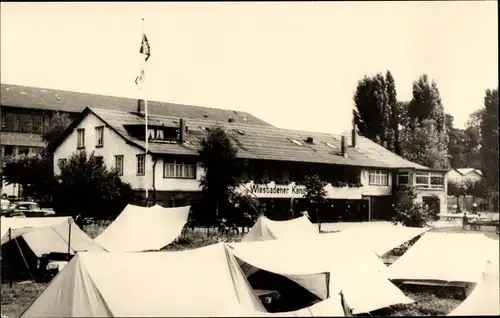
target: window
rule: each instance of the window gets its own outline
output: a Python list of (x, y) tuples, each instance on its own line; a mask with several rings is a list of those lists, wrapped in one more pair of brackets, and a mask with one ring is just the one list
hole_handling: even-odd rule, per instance
[(31, 133), (32, 131), (32, 116), (29, 114), (20, 114), (20, 131), (22, 132)]
[(388, 174), (386, 171), (376, 170), (375, 171), (371, 171), (369, 174), (369, 184), (372, 185), (383, 186), (387, 186), (388, 184)]
[(7, 131), (16, 131), (17, 124), (16, 117), (18, 117), (17, 114), (13, 113), (6, 113), (5, 116), (5, 120), (4, 129)]
[(421, 174), (421, 173), (416, 175), (416, 185), (419, 186), (428, 186), (429, 184), (429, 174), (427, 173)]
[(139, 154), (141, 155), (137, 155), (137, 175), (144, 175), (145, 173), (145, 155), (143, 154)]
[(164, 138), (164, 131), (161, 129), (157, 129), (156, 132), (156, 139), (161, 140), (165, 139)]
[(85, 147), (85, 129), (77, 129), (77, 149), (80, 149)]
[(4, 149), (4, 155), (6, 156), (13, 155), (14, 153), (14, 146), (5, 146)]
[(173, 160), (167, 161), (167, 159), (164, 163), (164, 178), (176, 178), (191, 179), (195, 179), (196, 175), (196, 171), (195, 164), (177, 160)]
[(102, 126), (95, 128), (96, 136), (96, 147), (101, 147), (103, 146), (104, 132), (104, 127)]
[(19, 146), (18, 149), (18, 154), (21, 155), (28, 155), (30, 151), (30, 148), (29, 147)]
[(409, 173), (407, 172), (405, 173), (399, 173), (398, 176), (398, 185), (408, 185), (409, 183)]
[(62, 158), (58, 160), (58, 163), (59, 167), (63, 166), (65, 165), (67, 160), (64, 158)]
[(416, 186), (421, 187), (419, 188), (436, 189), (443, 189), (444, 187), (444, 177), (442, 174), (434, 173), (425, 173), (421, 172), (416, 174)]
[(441, 189), (439, 188), (444, 188), (444, 177), (441, 175), (432, 175), (431, 173), (430, 180), (430, 187), (432, 188), (436, 188)]
[(123, 166), (124, 156), (122, 155), (116, 155), (115, 158), (115, 168), (117, 171), (119, 176), (123, 176)]
[(43, 149), (44, 148), (38, 147), (31, 147), (30, 150), (32, 153), (37, 154), (41, 153)]
[(36, 133), (42, 133), (43, 131), (43, 116), (41, 115), (34, 115), (33, 118), (33, 132)]
[(155, 129), (149, 128), (148, 129), (148, 140), (156, 139), (156, 136)]

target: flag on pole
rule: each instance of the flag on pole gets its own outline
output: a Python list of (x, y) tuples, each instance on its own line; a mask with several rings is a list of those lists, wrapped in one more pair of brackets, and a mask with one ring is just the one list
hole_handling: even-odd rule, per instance
[(149, 59), (150, 55), (150, 47), (146, 34), (143, 33), (143, 34), (140, 51), (139, 50), (140, 54), (146, 55), (145, 56), (145, 61), (147, 61)]
[(140, 75), (136, 77), (135, 81), (136, 85), (140, 86), (140, 85), (144, 83), (145, 79), (145, 75), (144, 66), (145, 62), (147, 62), (151, 54), (150, 51), (150, 46), (149, 42), (145, 33), (143, 33), (143, 35), (139, 52), (141, 54), (144, 56), (144, 61), (141, 70)]

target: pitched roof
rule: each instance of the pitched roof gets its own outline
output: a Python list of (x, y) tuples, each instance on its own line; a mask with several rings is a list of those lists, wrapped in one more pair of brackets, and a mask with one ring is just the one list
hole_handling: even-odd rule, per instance
[[(45, 110), (73, 112), (80, 113), (87, 107), (113, 109), (127, 111), (136, 111), (137, 107), (137, 100), (132, 98), (128, 98), (58, 90), (34, 87), (23, 86), (1, 83), (0, 104), (4, 106), (27, 108), (33, 108)], [(208, 119), (226, 122), (231, 119), (236, 122), (259, 125), (271, 126), (270, 124), (248, 113), (238, 111), (196, 106), (175, 104), (166, 102), (152, 101), (148, 101), (148, 110), (152, 113), (163, 115), (188, 118), (203, 119)]]
[(483, 175), (481, 171), (479, 169), (471, 168), (458, 168), (455, 170), (461, 174), (461, 175), (465, 175), (471, 172), (473, 172), (477, 173), (477, 174), (482, 176)]
[[(200, 148), (200, 142), (207, 133), (206, 128), (218, 124), (224, 128), (239, 150), (237, 156), (244, 159), (252, 159), (333, 164), (356, 166), (390, 168), (405, 168), (428, 169), (427, 167), (408, 161), (366, 138), (358, 136), (357, 148), (346, 147), (347, 157), (340, 156), (340, 150), (341, 136), (332, 134), (283, 129), (270, 126), (263, 126), (205, 120), (186, 119), (185, 121), (188, 131), (185, 136), (187, 142), (180, 144), (148, 143), (148, 150), (152, 153), (160, 154), (197, 155)], [(92, 112), (129, 142), (144, 149), (145, 142), (129, 134), (124, 125), (136, 123), (140, 124), (144, 123), (144, 118), (132, 113), (106, 109), (87, 109), (88, 112)], [(153, 115), (148, 116), (148, 122), (167, 123), (178, 123), (179, 118), (167, 116)], [(312, 145), (304, 140), (310, 137), (314, 140)], [(350, 138), (346, 138), (346, 145), (350, 143)], [(72, 130), (73, 126), (68, 131)]]

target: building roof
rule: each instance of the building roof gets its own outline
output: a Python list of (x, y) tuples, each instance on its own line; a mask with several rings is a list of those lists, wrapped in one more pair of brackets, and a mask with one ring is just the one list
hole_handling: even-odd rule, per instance
[[(148, 143), (148, 149), (151, 153), (164, 155), (168, 154), (179, 155), (197, 155), (201, 141), (207, 133), (207, 129), (217, 124), (223, 127), (238, 148), (238, 157), (245, 159), (319, 163), (369, 167), (430, 169), (421, 165), (408, 161), (366, 138), (358, 136), (356, 148), (346, 147), (347, 157), (340, 156), (341, 136), (332, 134), (283, 129), (270, 126), (253, 125), (238, 123), (219, 122), (207, 120), (184, 119), (188, 130), (185, 136), (187, 142), (182, 144)], [(89, 108), (76, 120), (59, 141), (50, 146), (53, 150), (64, 139), (89, 112), (93, 113), (97, 116), (130, 143), (144, 149), (146, 142), (130, 135), (123, 125), (134, 124), (143, 124), (145, 119), (135, 113), (106, 109), (93, 109)], [(178, 124), (179, 118), (170, 116), (152, 115), (148, 117), (148, 123)], [(304, 141), (309, 137), (313, 138), (313, 145)], [(347, 136), (345, 145), (350, 145), (351, 138)]]
[(467, 174), (471, 172), (474, 172), (481, 176), (483, 175), (481, 171), (481, 170), (473, 168), (457, 168), (456, 171), (462, 175), (462, 176)]
[[(54, 111), (60, 111), (80, 113), (87, 107), (113, 109), (127, 111), (136, 111), (137, 107), (137, 100), (132, 98), (128, 98), (58, 90), (34, 87), (23, 86), (1, 83), (0, 104), (6, 106), (25, 108), (31, 108)], [(258, 125), (271, 126), (270, 124), (248, 113), (238, 111), (196, 106), (175, 104), (166, 102), (152, 101), (148, 101), (148, 110), (152, 113), (163, 115), (188, 118), (201, 119), (207, 119), (219, 121), (225, 121), (232, 120), (236, 122)]]

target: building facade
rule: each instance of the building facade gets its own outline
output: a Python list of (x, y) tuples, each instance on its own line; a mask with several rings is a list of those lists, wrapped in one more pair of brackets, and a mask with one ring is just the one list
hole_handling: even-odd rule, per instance
[(148, 118), (148, 154), (144, 153), (146, 136), (142, 101), (138, 100), (135, 112), (89, 108), (85, 109), (58, 141), (49, 147), (54, 155), (55, 172), (58, 173), (58, 163), (68, 159), (76, 152), (84, 149), (102, 158), (106, 166), (117, 168), (124, 182), (129, 183), (136, 192), (138, 200), (144, 200), (145, 189), (148, 188), (148, 199), (165, 206), (178, 206), (192, 203), (200, 198), (200, 181), (204, 172), (198, 161), (198, 152), (201, 140), (214, 125), (222, 126), (238, 149), (237, 157), (243, 164), (244, 170), (240, 178), (241, 185), (237, 190), (259, 199), (268, 216), (278, 220), (298, 216), (305, 208), (303, 179), (309, 172), (317, 173), (327, 184), (325, 188), (328, 197), (329, 207), (320, 213), (322, 221), (389, 219), (393, 194), (409, 186), (416, 186), (418, 190), (418, 200), (441, 212), (446, 212), (446, 171), (437, 171), (408, 161), (353, 131), (349, 136), (342, 136), (282, 129), (270, 126), (248, 124), (239, 122), (196, 119), (158, 115), (151, 112)]
[[(55, 113), (64, 113), (74, 119), (87, 107), (132, 111), (136, 109), (137, 99), (92, 94), (25, 86), (6, 84), (1, 83), (0, 99), (0, 168), (6, 156), (21, 154), (38, 153), (46, 146), (42, 139), (43, 132), (50, 128), (52, 119)], [(164, 102), (150, 101), (148, 106), (150, 110), (158, 114), (202, 119), (206, 118), (216, 120), (239, 122), (257, 125), (272, 126), (248, 113), (235, 111), (196, 106), (175, 104)], [(19, 197), (21, 193), (19, 185), (8, 185), (2, 181), (0, 185), (0, 195), (5, 194), (12, 197)]]

